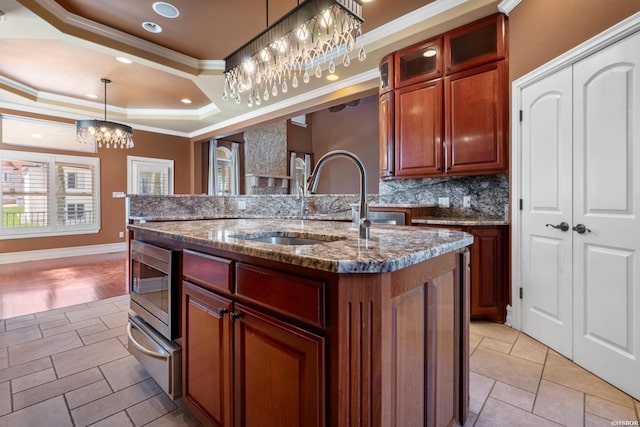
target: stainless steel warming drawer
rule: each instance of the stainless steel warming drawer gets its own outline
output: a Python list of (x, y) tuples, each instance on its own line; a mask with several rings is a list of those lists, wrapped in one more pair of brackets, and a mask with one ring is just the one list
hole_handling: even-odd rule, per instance
[(128, 350), (141, 364), (165, 392), (174, 400), (181, 397), (181, 347), (174, 342), (166, 339), (158, 333), (140, 317), (130, 313), (127, 327), (128, 343)]

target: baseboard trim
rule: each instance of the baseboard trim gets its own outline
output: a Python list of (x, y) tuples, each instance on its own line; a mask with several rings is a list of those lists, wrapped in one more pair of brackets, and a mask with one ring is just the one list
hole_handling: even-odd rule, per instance
[(126, 242), (117, 243), (94, 245), (72, 247), (38, 250), (17, 252), (5, 253), (0, 253), (0, 265), (21, 262), (48, 259), (69, 257), (89, 255), (118, 252), (122, 252), (126, 250)]

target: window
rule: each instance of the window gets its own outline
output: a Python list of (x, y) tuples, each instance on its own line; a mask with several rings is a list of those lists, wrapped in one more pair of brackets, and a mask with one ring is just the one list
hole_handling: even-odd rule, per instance
[(173, 194), (173, 169), (174, 161), (172, 160), (149, 158), (143, 157), (127, 156), (128, 166), (127, 170), (128, 178), (128, 186), (127, 191), (129, 194), (152, 195), (168, 195)]
[(218, 146), (218, 140), (211, 140), (209, 143), (209, 159), (208, 182), (208, 194), (220, 196), (239, 195), (239, 168), (238, 164), (239, 160), (239, 143), (231, 143), (231, 149), (224, 146)]
[(231, 193), (232, 167), (231, 156), (231, 151), (224, 147), (216, 147), (216, 195), (230, 195)]
[(1, 194), (2, 222), (0, 229), (0, 239), (94, 233), (100, 230), (99, 200), (99, 158), (93, 158), (4, 150), (0, 150), (3, 177)]

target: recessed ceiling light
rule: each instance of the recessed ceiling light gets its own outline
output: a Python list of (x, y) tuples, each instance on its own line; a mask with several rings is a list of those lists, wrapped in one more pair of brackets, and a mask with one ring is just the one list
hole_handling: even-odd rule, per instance
[(178, 9), (173, 5), (169, 3), (165, 2), (155, 2), (152, 6), (153, 10), (158, 14), (163, 17), (168, 18), (174, 18), (178, 17), (180, 13)]
[(190, 104), (193, 102), (188, 98), (184, 98), (180, 100), (182, 101), (181, 102), (185, 104)]
[(132, 60), (128, 58), (119, 56), (115, 58), (117, 61), (122, 63), (125, 64), (131, 64), (132, 62)]
[(30, 136), (35, 139), (39, 139), (43, 138), (43, 135), (38, 133), (34, 133)]
[(147, 31), (151, 32), (152, 33), (158, 33), (162, 32), (162, 27), (159, 25), (155, 23), (147, 21), (142, 23), (142, 27)]
[(335, 74), (331, 74), (327, 75), (326, 79), (330, 81), (335, 81), (339, 79), (339, 76)]
[(85, 96), (92, 99), (96, 99), (99, 97), (95, 94), (89, 93), (88, 92)]

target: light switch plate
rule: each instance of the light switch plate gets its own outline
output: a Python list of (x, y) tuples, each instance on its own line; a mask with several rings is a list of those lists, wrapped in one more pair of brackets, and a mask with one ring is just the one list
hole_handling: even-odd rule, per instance
[(241, 201), (243, 200), (239, 201), (238, 202), (238, 209), (241, 210), (245, 210), (246, 208), (246, 201)]
[(463, 199), (463, 208), (469, 208), (471, 203), (470, 204), (471, 200), (470, 196), (464, 196)]
[(438, 206), (441, 207), (447, 208), (450, 206), (449, 201), (449, 197), (442, 197), (438, 198)]

